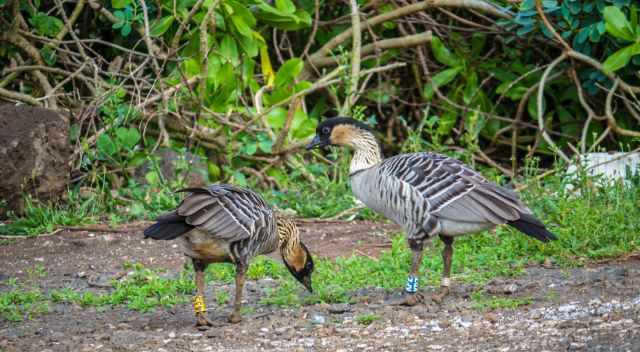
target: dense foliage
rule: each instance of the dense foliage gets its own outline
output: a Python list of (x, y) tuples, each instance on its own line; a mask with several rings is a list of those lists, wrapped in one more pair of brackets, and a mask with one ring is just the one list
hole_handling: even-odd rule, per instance
[[(248, 0), (74, 0), (0, 0), (0, 66), (4, 67), (0, 81), (0, 99), (70, 110), (73, 120), (70, 139), (76, 147), (74, 180), (81, 185), (108, 189), (130, 184), (166, 182), (157, 170), (146, 168), (146, 178), (134, 178), (135, 170), (157, 159), (157, 148), (166, 147), (208, 158), (207, 173), (211, 181), (227, 179), (240, 184), (250, 182), (285, 189), (298, 179), (312, 180), (333, 171), (298, 152), (322, 117), (346, 113), (375, 125), (389, 154), (410, 146), (456, 154), (467, 161), (498, 166), (508, 177), (523, 173), (522, 157), (538, 156), (551, 163), (559, 149), (563, 156), (600, 148), (629, 150), (638, 146), (640, 106), (636, 97), (640, 59), (640, 29), (636, 7), (631, 0), (554, 0), (511, 2), (443, 2), (440, 7), (423, 2)], [(351, 27), (359, 28), (360, 35), (352, 38)], [(536, 99), (541, 85), (544, 93)], [(558, 65), (548, 65), (558, 57)], [(540, 132), (543, 125), (548, 138)]]

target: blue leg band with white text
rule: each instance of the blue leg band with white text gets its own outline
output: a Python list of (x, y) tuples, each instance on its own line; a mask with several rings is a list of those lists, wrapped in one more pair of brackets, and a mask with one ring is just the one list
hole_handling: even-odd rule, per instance
[(410, 277), (412, 276), (408, 277), (405, 290), (409, 293), (416, 293), (418, 289), (418, 278), (416, 277)]

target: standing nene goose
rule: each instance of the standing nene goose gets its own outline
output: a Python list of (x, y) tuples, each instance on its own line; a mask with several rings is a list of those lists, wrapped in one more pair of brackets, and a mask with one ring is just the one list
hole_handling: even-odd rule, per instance
[(189, 188), (178, 192), (191, 192), (173, 212), (160, 216), (155, 224), (145, 229), (144, 236), (159, 240), (170, 240), (180, 237), (186, 255), (192, 259), (197, 290), (193, 305), (197, 320), (196, 326), (212, 326), (211, 321), (207, 318), (204, 300), (204, 271), (210, 263), (230, 262), (236, 265), (236, 289), (234, 309), (229, 318), (229, 322), (236, 323), (242, 321), (240, 312), (245, 274), (251, 259), (255, 256), (263, 254), (274, 254), (278, 249), (285, 265), (296, 279), (312, 292), (311, 275), (314, 267), (311, 255), (305, 245), (300, 241), (298, 228), (291, 220), (276, 216), (272, 210), (259, 195), (249, 190), (229, 185), (220, 184), (201, 188)]
[(410, 274), (407, 280), (404, 304), (415, 305), (419, 299), (417, 295), (417, 277), (425, 241), (437, 234), (445, 245), (442, 255), (444, 264), (440, 294), (434, 296), (435, 301), (443, 298), (448, 292), (454, 237), (486, 230), (505, 223), (516, 228), (525, 234), (544, 242), (556, 239), (520, 200), (515, 193), (491, 183), (478, 173), (459, 161), (448, 157), (428, 152), (396, 155), (383, 161), (379, 145), (372, 131), (367, 125), (350, 118), (332, 118), (324, 121), (317, 127), (316, 135), (306, 149), (331, 145), (346, 146), (355, 150), (350, 166), (350, 180), (353, 193), (367, 206), (391, 219), (403, 227), (408, 238), (409, 245), (413, 253)]

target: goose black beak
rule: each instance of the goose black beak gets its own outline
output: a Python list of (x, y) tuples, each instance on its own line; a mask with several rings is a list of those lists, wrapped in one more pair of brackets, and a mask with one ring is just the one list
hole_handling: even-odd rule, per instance
[(316, 147), (324, 145), (323, 144), (323, 143), (318, 135), (316, 135), (310, 143), (306, 145), (306, 149), (309, 150), (310, 150)]
[(313, 293), (313, 290), (311, 281), (310, 277), (306, 276), (308, 277), (304, 277), (301, 281), (302, 285), (311, 293)]

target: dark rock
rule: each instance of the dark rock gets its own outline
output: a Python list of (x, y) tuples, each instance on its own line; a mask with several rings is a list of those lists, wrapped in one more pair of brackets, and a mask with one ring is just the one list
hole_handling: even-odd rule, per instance
[(350, 312), (352, 309), (350, 305), (348, 304), (331, 304), (327, 309), (329, 313), (336, 314), (341, 314), (346, 312)]
[(6, 206), (0, 205), (0, 216), (4, 216), (3, 211), (10, 210), (19, 215), (23, 214), (25, 205), (23, 194), (28, 194), (40, 200), (58, 201), (65, 194), (70, 174), (70, 167), (71, 147), (69, 141), (69, 123), (68, 119), (55, 111), (36, 107), (4, 105), (0, 107), (0, 166), (0, 198), (6, 201)]

